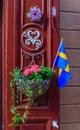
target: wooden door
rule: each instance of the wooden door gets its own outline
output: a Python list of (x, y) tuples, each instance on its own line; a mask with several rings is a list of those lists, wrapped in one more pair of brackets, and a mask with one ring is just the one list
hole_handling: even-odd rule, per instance
[[(54, 78), (55, 80), (55, 84), (52, 83), (50, 88), (46, 94), (38, 99), (37, 100), (38, 105), (30, 107), (30, 112), (28, 120), (25, 124), (22, 124), (19, 128), (17, 127), (9, 127), (8, 125), (11, 121), (12, 116), (10, 112), (10, 96), (9, 83), (11, 78), (9, 74), (9, 72), (13, 70), (14, 68), (18, 66), (23, 68), (24, 67), (30, 66), (32, 64), (44, 65), (50, 67), (52, 67), (53, 61), (55, 57), (57, 50), (59, 42), (59, 1), (57, 0), (39, 0), (41, 1), (35, 0), (28, 0), (30, 1), (24, 0), (4, 0), (4, 47), (3, 45), (4, 60), (3, 65), (4, 63), (4, 130), (15, 130), (13, 129), (20, 130), (56, 130), (57, 128), (53, 125), (55, 121), (59, 122), (59, 89), (56, 84), (56, 78)], [(25, 13), (29, 11), (30, 7), (32, 7), (33, 6), (38, 6), (42, 12), (43, 13), (42, 20), (39, 22), (33, 22), (28, 19), (25, 15)], [(21, 105), (19, 107), (20, 111), (24, 112), (25, 100), (25, 99), (22, 95), (22, 98), (20, 98)], [(52, 12), (52, 7), (55, 6), (56, 8), (56, 17), (55, 15), (53, 19)], [(33, 45), (28, 46), (30, 45), (27, 44), (27, 40), (32, 40)], [(34, 46), (34, 39), (38, 40), (40, 44), (38, 44)], [(35, 32), (37, 32), (36, 34), (35, 36)], [(30, 37), (30, 33), (32, 34)]]

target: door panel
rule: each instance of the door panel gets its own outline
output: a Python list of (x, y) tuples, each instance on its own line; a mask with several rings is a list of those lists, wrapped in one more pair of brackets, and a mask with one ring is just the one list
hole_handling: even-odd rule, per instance
[[(21, 67), (28, 66), (34, 63), (37, 63), (39, 65), (45, 65), (43, 64), (50, 66), (51, 66), (51, 61), (50, 63), (51, 57), (51, 44), (47, 44), (50, 42), (51, 42), (51, 31), (52, 33), (51, 26), (51, 20), (49, 20), (49, 18), (51, 14), (49, 13), (48, 15), (48, 12), (49, 10), (50, 13), (51, 9), (50, 11), (51, 3), (49, 0), (50, 5), (48, 7), (47, 2), (49, 1), (40, 0), (42, 1), (36, 1), (38, 0), (33, 1), (31, 0), (27, 2), (23, 0), (21, 2), (21, 33), (22, 31), (21, 38)], [(26, 12), (29, 12), (30, 8), (30, 7), (35, 6), (37, 5), (40, 8), (43, 14), (43, 17), (41, 22), (33, 22), (28, 19), (25, 15)], [(34, 46), (31, 45), (26, 45), (28, 44), (27, 42), (25, 46), (24, 43), (28, 40), (32, 40), (27, 38), (30, 38), (26, 35), (28, 35), (29, 32), (29, 34), (32, 38), (34, 40), (37, 35), (38, 37), (35, 42), (40, 41), (40, 43), (38, 43), (42, 45), (35, 44), (37, 43), (33, 43), (37, 46), (32, 47)], [(32, 34), (31, 36), (29, 31), (31, 31), (31, 33), (35, 33), (37, 30), (37, 33), (34, 37)], [(47, 48), (50, 48), (50, 50), (48, 50), (48, 57), (47, 54)], [(30, 57), (30, 59), (28, 58), (26, 57)], [(47, 10), (48, 10), (47, 12), (46, 10)]]
[[(43, 119), (44, 120), (39, 121), (41, 120), (36, 120), (38, 121), (34, 120), (34, 122), (29, 121), (31, 122), (27, 124), (26, 125), (22, 125), (21, 128), (21, 130), (26, 130), (24, 129), (33, 130), (51, 130), (50, 127), (51, 125), (49, 120)], [(37, 123), (36, 124), (36, 122), (37, 122)], [(47, 126), (48, 126), (48, 127), (47, 128)]]
[[(14, 68), (18, 66), (23, 68), (31, 66), (33, 64), (44, 65), (50, 67), (52, 67), (53, 61), (58, 47), (59, 39), (59, 33), (58, 35), (59, 29), (59, 25), (58, 27), (59, 21), (59, 12), (59, 6), (58, 8), (59, 1), (57, 0), (52, 1), (50, 0), (39, 0), (41, 1), (33, 0), (28, 0), (30, 1), (22, 0), (16, 0), (18, 1), (12, 0), (5, 0), (4, 7), (4, 58), (4, 86), (5, 89), (4, 94), (5, 95), (4, 102), (4, 106), (5, 130), (33, 130), (38, 130), (36, 129), (43, 130), (56, 130), (56, 128), (52, 127), (52, 121), (59, 121), (59, 88), (57, 87), (56, 80), (56, 76), (54, 77), (53, 78), (49, 89), (46, 94), (45, 94), (34, 101), (38, 103), (36, 105), (32, 105), (29, 109), (30, 114), (29, 115), (28, 119), (25, 124), (22, 124), (19, 128), (15, 127), (10, 128), (8, 125), (11, 121), (11, 116), (12, 118), (9, 108), (10, 110), (10, 103), (9, 105), (10, 99), (9, 100), (10, 95), (9, 84), (11, 77), (9, 76), (9, 72), (13, 70)], [(34, 6), (38, 5), (43, 14), (43, 17), (41, 22), (33, 22), (28, 19), (25, 15), (25, 13), (29, 11), (30, 7)], [(21, 94), (20, 99), (20, 104), (18, 107), (19, 111), (24, 112), (25, 105), (26, 101), (25, 100), (25, 96)], [(51, 11), (53, 5), (55, 5), (56, 6), (57, 14), (54, 19), (52, 16)], [(27, 40), (31, 42), (28, 44)], [(54, 21), (55, 18), (56, 24)], [(52, 83), (55, 82), (55, 84)]]

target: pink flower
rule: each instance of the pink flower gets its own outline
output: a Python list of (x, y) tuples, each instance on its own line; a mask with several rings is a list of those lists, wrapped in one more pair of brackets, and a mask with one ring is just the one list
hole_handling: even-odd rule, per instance
[(41, 72), (41, 69), (33, 69), (35, 70), (32, 72), (38, 73), (36, 72)]
[(35, 69), (40, 68), (38, 65), (32, 65), (31, 67), (32, 69), (37, 68)]
[(28, 68), (24, 70), (23, 73), (24, 76), (27, 76), (31, 74), (31, 70)]
[(30, 68), (31, 72), (40, 72), (41, 70), (39, 66), (37, 65), (32, 65), (31, 70)]

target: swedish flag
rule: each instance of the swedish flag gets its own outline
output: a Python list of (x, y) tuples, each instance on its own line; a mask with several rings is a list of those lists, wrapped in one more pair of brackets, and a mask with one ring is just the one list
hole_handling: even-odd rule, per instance
[(58, 82), (58, 86), (62, 88), (64, 88), (68, 82), (70, 80), (71, 76), (69, 65), (66, 53), (64, 46), (63, 40), (62, 40), (59, 47), (56, 58), (54, 64), (55, 67), (56, 65), (59, 69)]

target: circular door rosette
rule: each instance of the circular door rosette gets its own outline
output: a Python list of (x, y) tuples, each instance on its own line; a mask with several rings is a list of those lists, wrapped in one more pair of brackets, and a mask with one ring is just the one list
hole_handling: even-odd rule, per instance
[(41, 30), (41, 26), (32, 24), (28, 24), (30, 25), (26, 25), (23, 29), (22, 35), (21, 38), (22, 45), (24, 45), (28, 50), (32, 51), (36, 51), (40, 49), (43, 45), (43, 34)]

